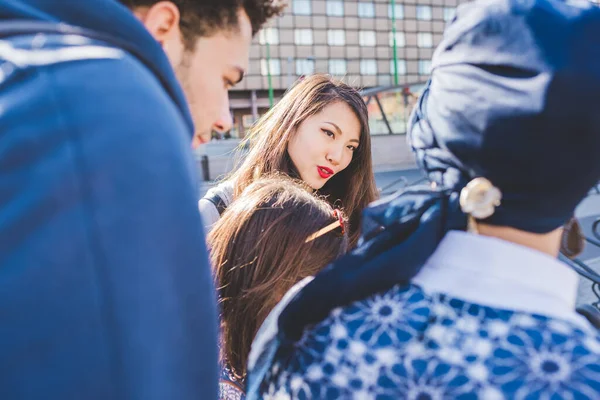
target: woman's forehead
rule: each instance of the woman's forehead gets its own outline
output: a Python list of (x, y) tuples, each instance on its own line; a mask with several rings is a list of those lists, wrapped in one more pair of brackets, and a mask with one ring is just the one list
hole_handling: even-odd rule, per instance
[(339, 127), (344, 135), (354, 135), (356, 140), (360, 137), (361, 126), (360, 122), (353, 109), (347, 104), (341, 101), (336, 101), (336, 102), (329, 104), (315, 114), (307, 118), (318, 123), (331, 123)]

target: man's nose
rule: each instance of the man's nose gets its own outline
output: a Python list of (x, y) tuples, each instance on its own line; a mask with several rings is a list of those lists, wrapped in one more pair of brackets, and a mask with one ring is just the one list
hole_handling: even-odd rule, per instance
[(219, 118), (213, 125), (213, 130), (218, 131), (216, 132), (223, 133), (229, 131), (233, 125), (233, 119), (230, 111), (228, 106), (228, 102), (226, 102), (226, 106), (222, 108), (221, 114)]

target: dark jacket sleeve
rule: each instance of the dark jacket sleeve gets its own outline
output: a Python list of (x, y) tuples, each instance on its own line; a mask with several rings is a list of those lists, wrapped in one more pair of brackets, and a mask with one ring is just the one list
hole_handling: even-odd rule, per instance
[(195, 170), (190, 148), (190, 136), (178, 111), (152, 74), (134, 59), (124, 55), (121, 59), (76, 61), (42, 67), (14, 69), (0, 84), (0, 362), (0, 397), (8, 399), (214, 399), (217, 394), (217, 337), (215, 297), (198, 208)]

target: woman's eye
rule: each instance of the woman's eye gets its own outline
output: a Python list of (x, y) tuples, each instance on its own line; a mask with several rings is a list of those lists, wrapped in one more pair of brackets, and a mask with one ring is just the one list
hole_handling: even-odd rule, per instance
[(352, 151), (352, 152), (356, 151), (356, 147), (351, 145), (350, 145), (346, 147)]
[(326, 135), (330, 137), (335, 138), (335, 134), (331, 131), (326, 129), (322, 129), (322, 130)]

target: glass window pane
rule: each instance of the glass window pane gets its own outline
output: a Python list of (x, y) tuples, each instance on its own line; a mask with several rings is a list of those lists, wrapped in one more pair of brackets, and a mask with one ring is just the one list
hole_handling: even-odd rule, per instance
[[(280, 60), (278, 59), (270, 59), (270, 61), (268, 65), (270, 66), (270, 74), (273, 76), (277, 76), (281, 74), (281, 69)], [(261, 75), (264, 76), (268, 76), (267, 61), (266, 59), (261, 59)]]
[(373, 3), (371, 2), (358, 2), (358, 15), (359, 17), (372, 18), (375, 16), (375, 8)]
[(311, 13), (311, 1), (309, 0), (293, 0), (292, 5), (292, 10), (293, 14), (300, 15), (310, 15)]
[(443, 15), (444, 21), (450, 21), (454, 18), (456, 11), (457, 10), (453, 7), (444, 7), (443, 11)]
[(275, 45), (279, 44), (279, 30), (276, 28), (263, 28), (259, 33), (259, 43), (263, 45), (267, 43)]
[[(396, 32), (396, 46), (399, 47), (404, 47), (405, 45), (405, 37), (404, 32)], [(390, 47), (393, 47), (393, 41), (394, 35), (393, 37), (393, 32), (389, 32), (389, 43)]]
[(309, 75), (314, 73), (315, 67), (315, 62), (314, 60), (306, 59), (299, 59), (301, 60), (296, 60), (296, 74), (299, 75)]
[(360, 71), (362, 75), (376, 75), (377, 73), (377, 65), (376, 60), (368, 59), (366, 60), (361, 60), (360, 63)]
[[(397, 62), (398, 71), (398, 75), (406, 75), (406, 61), (403, 59), (398, 59)], [(390, 69), (391, 75), (394, 75), (394, 59), (390, 60)]]
[(425, 48), (431, 48), (433, 45), (433, 40), (432, 35), (431, 33), (423, 32), (419, 32), (417, 38), (417, 43), (418, 47)]
[(432, 10), (431, 6), (427, 6), (421, 5), (416, 7), (416, 11), (417, 19), (422, 20), (431, 20), (432, 18)]
[(312, 33), (313, 33), (311, 29), (295, 29), (295, 44), (298, 45), (312, 45), (313, 43), (313, 37)]
[(343, 2), (340, 0), (328, 0), (326, 4), (326, 14), (329, 16), (343, 16), (344, 14), (344, 9)]
[(336, 76), (345, 75), (347, 71), (346, 60), (340, 59), (330, 59), (329, 62), (329, 73), (332, 75)]
[[(394, 11), (395, 9), (395, 18), (398, 19), (403, 19), (404, 17), (404, 12), (403, 5), (401, 4), (395, 4)], [(392, 18), (392, 7), (390, 3), (388, 6), (388, 14), (389, 18)]]
[(419, 60), (418, 62), (418, 66), (419, 74), (422, 75), (429, 75), (431, 71), (431, 61), (429, 60)]
[(341, 46), (345, 45), (345, 31), (340, 29), (332, 29), (328, 30), (328, 44), (334, 46)]
[(359, 44), (362, 46), (375, 46), (376, 44), (376, 38), (375, 31), (360, 31), (359, 34)]

